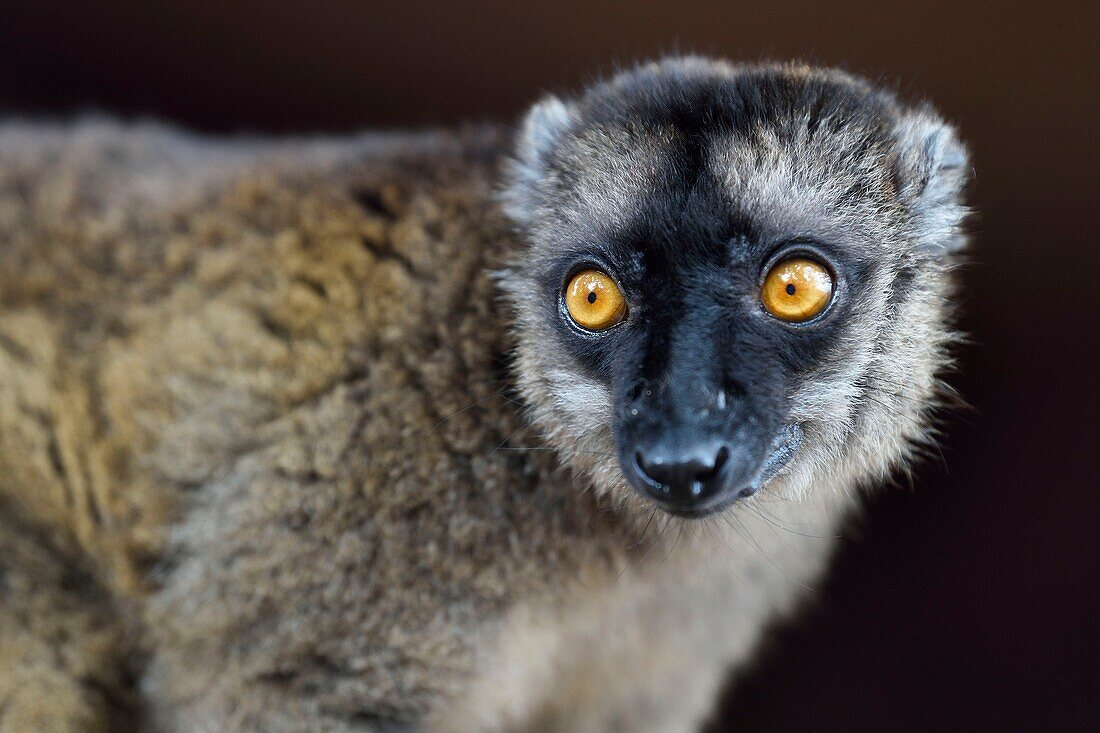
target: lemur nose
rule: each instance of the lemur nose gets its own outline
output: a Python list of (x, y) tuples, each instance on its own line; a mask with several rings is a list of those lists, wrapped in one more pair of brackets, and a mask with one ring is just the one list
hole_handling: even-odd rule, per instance
[(636, 451), (635, 460), (639, 473), (647, 480), (643, 482), (648, 493), (657, 501), (674, 508), (687, 510), (704, 504), (723, 489), (726, 483), (725, 469), (730, 457), (730, 450), (726, 445), (701, 444), (676, 450), (661, 446), (645, 451)]

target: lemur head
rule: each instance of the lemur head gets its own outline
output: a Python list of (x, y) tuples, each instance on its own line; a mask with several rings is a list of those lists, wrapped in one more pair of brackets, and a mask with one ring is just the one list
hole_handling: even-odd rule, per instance
[(570, 464), (590, 474), (600, 491), (641, 507), (637, 495), (679, 516), (702, 516), (762, 490), (797, 497), (818, 486), (845, 487), (891, 471), (927, 436), (926, 417), (937, 393), (937, 370), (946, 363), (948, 270), (962, 243), (960, 194), (968, 171), (966, 156), (952, 129), (927, 108), (905, 109), (892, 95), (844, 73), (792, 65), (739, 66), (687, 57), (642, 66), (595, 85), (576, 99), (547, 98), (530, 111), (520, 132), (503, 201), (526, 246), (501, 281), (516, 314), (518, 380), (535, 422)]

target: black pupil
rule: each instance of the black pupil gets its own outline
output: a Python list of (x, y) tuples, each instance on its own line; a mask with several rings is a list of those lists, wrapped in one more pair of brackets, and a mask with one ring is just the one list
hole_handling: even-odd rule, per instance
[(791, 284), (787, 284), (786, 287), (786, 293), (789, 295), (794, 295), (796, 291), (796, 289), (795, 285)]
[(594, 291), (590, 291), (587, 297), (588, 302), (591, 304), (595, 303), (597, 299), (597, 295)]

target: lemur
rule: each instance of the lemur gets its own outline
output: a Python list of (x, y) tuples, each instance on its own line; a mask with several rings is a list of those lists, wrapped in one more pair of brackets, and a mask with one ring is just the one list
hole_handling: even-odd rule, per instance
[(930, 414), (946, 395), (940, 376), (952, 357), (952, 271), (962, 248), (967, 154), (952, 128), (933, 112), (844, 72), (791, 64), (739, 65), (689, 56), (635, 66), (567, 98), (545, 97), (516, 129), (489, 125), (444, 132), (295, 139), (211, 139), (152, 124), (90, 119), (60, 125), (11, 121), (0, 126), (0, 731), (331, 732), (698, 731), (729, 674), (750, 659), (768, 625), (792, 613), (827, 564), (838, 530), (858, 506), (861, 489), (880, 485), (932, 441)]

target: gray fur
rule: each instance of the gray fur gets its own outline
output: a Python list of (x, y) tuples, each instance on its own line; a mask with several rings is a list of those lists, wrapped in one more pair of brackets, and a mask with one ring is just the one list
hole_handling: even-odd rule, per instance
[[(217, 142), (153, 126), (91, 121), (66, 126), (0, 125), (0, 602), (0, 730), (327, 731), (690, 731), (706, 718), (724, 678), (753, 652), (767, 623), (790, 612), (825, 566), (838, 528), (855, 506), (856, 488), (878, 484), (925, 443), (950, 340), (950, 266), (960, 246), (965, 155), (951, 130), (925, 108), (911, 111), (848, 75), (796, 66), (753, 68), (689, 58), (643, 67), (589, 92), (605, 104), (628, 85), (658, 84), (666, 76), (765, 74), (847, 88), (882, 104), (872, 145), (859, 121), (818, 121), (815, 134), (788, 119), (713, 146), (708, 164), (765, 227), (811, 226), (867, 253), (873, 286), (822, 367), (806, 376), (791, 405), (806, 437), (794, 460), (756, 496), (705, 522), (684, 522), (656, 513), (625, 487), (610, 444), (607, 388), (572, 365), (549, 328), (531, 275), (567, 233), (599, 234), (635, 216), (635, 193), (657, 184), (668, 159), (666, 132), (593, 122), (591, 98), (544, 101), (530, 113), (515, 145), (501, 129), (345, 140)], [(84, 569), (79, 584), (61, 580), (64, 562)], [(29, 581), (7, 548), (41, 570)]]

